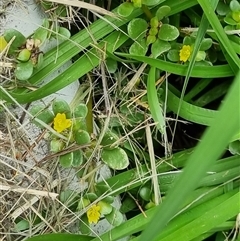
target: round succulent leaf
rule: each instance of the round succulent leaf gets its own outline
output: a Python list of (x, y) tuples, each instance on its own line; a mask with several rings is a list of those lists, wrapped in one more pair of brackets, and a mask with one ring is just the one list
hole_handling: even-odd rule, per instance
[(83, 154), (81, 150), (75, 150), (77, 151), (73, 151), (73, 159), (72, 166), (75, 167), (79, 167), (83, 162)]
[(35, 40), (39, 40), (39, 42), (38, 46), (35, 47), (38, 47), (45, 42), (48, 36), (49, 30), (48, 31), (49, 27), (49, 21), (46, 19), (44, 19), (42, 26), (41, 26), (37, 29), (36, 30), (33, 35), (33, 39)]
[(106, 60), (106, 64), (108, 72), (111, 73), (115, 73), (117, 70), (117, 61), (111, 58), (107, 58)]
[(140, 197), (144, 200), (146, 201), (150, 201), (152, 195), (152, 191), (149, 187), (145, 186), (144, 186), (140, 188), (139, 193)]
[(212, 45), (213, 42), (211, 38), (207, 38), (203, 39), (203, 40), (201, 44), (200, 49), (201, 51), (205, 51), (209, 49)]
[(190, 36), (185, 36), (187, 37), (184, 37), (183, 41), (183, 45), (190, 45), (194, 44), (194, 38)]
[(157, 37), (152, 35), (148, 35), (146, 40), (146, 44), (149, 45), (154, 43), (157, 39)]
[(58, 32), (57, 38), (60, 39), (64, 39), (62, 40), (69, 39), (71, 37), (71, 33), (68, 29), (63, 27), (59, 27)]
[(232, 155), (240, 155), (240, 140), (236, 140), (236, 141), (230, 143), (228, 147), (228, 149)]
[(227, 15), (224, 19), (224, 22), (230, 25), (236, 25), (237, 23), (232, 17), (228, 16)]
[(41, 68), (43, 64), (43, 59), (44, 59), (43, 57), (43, 53), (39, 53), (36, 66), (34, 66), (38, 69)]
[(119, 140), (118, 136), (114, 133), (110, 131), (107, 131), (104, 135), (103, 140), (102, 138), (101, 145), (104, 147), (102, 148), (108, 149), (112, 149), (117, 147), (118, 145), (119, 144), (115, 145), (113, 146), (115, 147), (112, 147), (110, 146)]
[(77, 106), (76, 106), (73, 112), (73, 116), (76, 118), (86, 118), (88, 111), (87, 105), (83, 103), (81, 103)]
[(92, 202), (90, 200), (85, 198), (81, 198), (78, 203), (78, 205), (77, 210), (80, 211), (84, 208), (85, 208)]
[(198, 53), (197, 53), (195, 61), (198, 61), (196, 62), (200, 61), (205, 60), (206, 56), (206, 55), (205, 51), (198, 51)]
[(151, 201), (145, 205), (145, 209), (147, 209), (147, 210), (152, 208), (156, 206), (157, 205), (153, 202)]
[(238, 24), (240, 21), (240, 11), (236, 11), (232, 12), (232, 17)]
[(94, 193), (86, 193), (83, 197), (86, 199), (90, 200), (90, 202), (93, 202), (97, 200), (98, 198), (98, 196)]
[(31, 61), (27, 61), (29, 62), (22, 62), (17, 64), (15, 72), (15, 75), (18, 80), (23, 81), (27, 80), (32, 76), (33, 70), (33, 65)]
[(162, 0), (142, 0), (142, 4), (149, 6), (153, 6), (158, 4), (162, 2)]
[(114, 201), (115, 200), (113, 196), (107, 196), (101, 200), (107, 203), (112, 204)]
[(136, 41), (131, 45), (129, 49), (129, 53), (133, 55), (145, 56), (146, 53), (148, 49), (148, 46), (145, 39), (141, 39), (137, 41)]
[(135, 200), (132, 199), (134, 198), (128, 197), (126, 198), (122, 201), (122, 203), (120, 208), (120, 212), (124, 214), (130, 211), (135, 209), (137, 206)]
[(106, 164), (111, 168), (115, 170), (121, 170), (127, 168), (127, 167), (129, 164), (129, 160), (127, 155), (125, 151), (121, 148), (117, 147), (117, 148), (111, 150), (105, 149), (102, 150), (101, 157), (102, 161)]
[(155, 15), (158, 17), (158, 20), (161, 20), (170, 13), (171, 9), (169, 6), (165, 5), (164, 5), (160, 7), (159, 7)]
[(26, 40), (25, 36), (20, 32), (14, 29), (7, 29), (4, 33), (3, 38), (4, 36), (4, 38), (7, 42), (11, 42), (10, 41), (14, 36), (15, 38), (11, 44), (10, 48), (9, 49), (9, 54), (11, 54), (13, 53), (24, 44), (25, 44)]
[(88, 219), (87, 214), (85, 214), (81, 216), (81, 221), (79, 223), (79, 231), (80, 231), (82, 235), (90, 235), (88, 234), (92, 233), (92, 229), (90, 225), (89, 226), (89, 222)]
[(27, 49), (22, 49), (24, 50), (21, 50), (17, 58), (18, 60), (24, 62), (28, 61), (31, 55), (31, 51)]
[(167, 58), (171, 61), (174, 62), (178, 62), (180, 59), (179, 54), (179, 50), (175, 49), (171, 49), (167, 54)]
[(124, 219), (123, 218), (123, 214), (115, 208), (113, 207), (112, 206), (112, 210), (110, 214), (105, 215), (105, 217), (110, 224), (114, 226), (118, 226), (122, 223)]
[(136, 18), (132, 20), (129, 23), (127, 28), (128, 32), (130, 38), (134, 39), (134, 40), (143, 38), (145, 36), (147, 28), (148, 28), (148, 24), (144, 19), (140, 18)]
[[(20, 220), (19, 222), (15, 223), (14, 227), (14, 231), (19, 232), (23, 231), (29, 228), (30, 226), (30, 222), (24, 219)], [(34, 223), (35, 225), (35, 222)]]
[(72, 127), (73, 125), (73, 132), (75, 132), (81, 129), (81, 130), (85, 130), (86, 132), (87, 128), (86, 122), (84, 118), (76, 118), (78, 119), (74, 119), (73, 122)]
[(228, 14), (230, 10), (229, 5), (223, 2), (219, 1), (216, 9), (217, 14), (221, 16), (224, 16)]
[(111, 205), (108, 203), (103, 201), (99, 201), (97, 205), (100, 206), (100, 212), (102, 215), (106, 215), (110, 214), (113, 208), (112, 205)]
[(62, 140), (58, 139), (52, 139), (50, 142), (50, 152), (56, 153), (60, 151), (64, 148), (64, 142), (63, 144)]
[(156, 58), (165, 52), (169, 51), (171, 49), (171, 45), (167, 41), (163, 41), (163, 40), (158, 39), (152, 44), (151, 48), (151, 52), (154, 58)]
[(56, 15), (56, 16), (61, 17), (66, 17), (67, 15), (67, 10), (65, 5), (58, 5), (58, 6), (54, 11)]
[(232, 0), (229, 5), (231, 10), (234, 11), (240, 11), (240, 3), (236, 0)]
[(233, 25), (228, 25), (224, 27), (224, 32), (225, 30), (226, 34), (231, 35), (233, 34), (230, 32), (235, 30), (235, 26)]
[(55, 115), (57, 115), (59, 113), (63, 114), (63, 112), (66, 116), (66, 118), (71, 118), (71, 110), (69, 105), (65, 100), (61, 99), (54, 99), (54, 101), (52, 103), (52, 110)]
[(160, 40), (168, 41), (172, 41), (176, 39), (179, 35), (179, 33), (178, 29), (174, 26), (167, 24), (163, 24), (160, 28), (159, 32), (158, 37)]
[(81, 130), (77, 130), (74, 134), (74, 138), (77, 144), (80, 145), (85, 145), (90, 143), (91, 141), (89, 133), (87, 131), (83, 130), (79, 129)]
[(73, 158), (73, 153), (71, 152), (69, 153), (68, 153), (64, 155), (62, 155), (59, 157), (59, 161), (60, 165), (64, 168), (70, 168), (72, 166)]
[[(44, 108), (46, 107), (42, 105), (36, 105), (32, 107), (29, 112), (35, 117), (47, 124), (51, 123), (53, 121), (54, 117), (53, 113), (48, 109)], [(33, 123), (37, 126), (42, 128), (43, 126), (39, 123), (37, 121), (33, 120)]]
[(126, 17), (130, 15), (134, 9), (134, 7), (132, 3), (128, 2), (123, 2), (125, 3), (120, 4), (117, 10), (118, 14), (121, 16)]

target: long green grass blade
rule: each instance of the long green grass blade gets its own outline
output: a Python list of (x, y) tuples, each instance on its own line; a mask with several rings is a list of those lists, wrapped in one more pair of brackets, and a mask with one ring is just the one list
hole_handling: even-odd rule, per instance
[(239, 198), (240, 193), (239, 193), (238, 189), (233, 192), (227, 193), (214, 199), (207, 202), (191, 211), (197, 216), (191, 221), (182, 227), (173, 232), (168, 235), (162, 235), (155, 240), (162, 241), (176, 240), (181, 241), (190, 241), (194, 238), (198, 237), (200, 235), (209, 231), (213, 228), (221, 224), (237, 215), (240, 211)]
[[(165, 226), (182, 206), (185, 198), (192, 192), (208, 169), (213, 163), (223, 152), (226, 146), (239, 127), (240, 119), (240, 114), (235, 112), (239, 109), (239, 102), (235, 102), (235, 96), (239, 96), (240, 84), (240, 71), (239, 71), (224, 101), (216, 117), (215, 121), (203, 136), (202, 141), (197, 145), (196, 149), (189, 159), (186, 167), (183, 173), (174, 187), (168, 194), (162, 205), (160, 205), (154, 217), (143, 232), (139, 240), (141, 241), (150, 240), (154, 241), (158, 234), (163, 230)], [(228, 125), (228, 130), (223, 136), (218, 134), (227, 127)], [(207, 153), (203, 158), (203, 153)], [(168, 209), (168, 212), (164, 211)]]
[(147, 94), (148, 102), (151, 114), (153, 118), (153, 120), (157, 123), (157, 127), (162, 134), (166, 134), (165, 132), (165, 128), (166, 126), (163, 113), (163, 109), (161, 108), (161, 104), (159, 103), (158, 96), (155, 84), (156, 70), (156, 68), (152, 67), (151, 67), (148, 75), (147, 90)]
[(38, 236), (32, 237), (26, 240), (27, 241), (90, 241), (94, 238), (93, 237), (84, 235), (80, 235), (60, 233), (57, 233), (53, 234), (46, 234)]
[[(158, 59), (154, 59), (149, 57), (141, 56), (136, 56), (128, 54), (118, 53), (117, 52), (118, 55), (133, 59), (149, 64), (149, 65), (157, 68), (158, 69), (171, 73), (182, 76), (186, 76), (188, 67), (183, 65), (169, 62)], [(234, 74), (229, 65), (220, 65), (216, 66), (194, 66), (194, 67), (191, 73), (191, 77), (204, 78), (220, 78), (234, 76)]]

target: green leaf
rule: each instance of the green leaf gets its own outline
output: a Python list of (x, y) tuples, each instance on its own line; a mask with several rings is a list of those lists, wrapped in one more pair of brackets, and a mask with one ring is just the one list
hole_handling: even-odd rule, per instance
[(81, 150), (75, 150), (77, 151), (73, 151), (73, 157), (72, 166), (75, 167), (79, 167), (83, 162), (83, 154)]
[[(39, 104), (36, 105), (35, 105), (30, 109), (30, 113), (35, 117), (47, 124), (51, 123), (53, 121), (54, 117), (53, 113), (43, 105)], [(41, 124), (34, 120), (33, 119), (33, 123), (37, 126), (41, 128), (44, 127)]]
[(234, 11), (240, 11), (240, 3), (236, 0), (231, 0), (230, 5), (229, 5), (231, 10)]
[(129, 53), (133, 55), (135, 55), (144, 56), (146, 53), (148, 49), (148, 47), (145, 39), (141, 39), (137, 41), (132, 44), (129, 49)]
[[(91, 228), (89, 224), (87, 215), (85, 213), (82, 217), (81, 215), (81, 219), (79, 223), (79, 229), (82, 234), (84, 234), (89, 235), (91, 232)], [(64, 241), (69, 241), (65, 239)], [(79, 241), (82, 241), (80, 238)], [(53, 241), (57, 241), (59, 240), (55, 240)], [(92, 240), (91, 238), (90, 240)], [(75, 241), (74, 239), (73, 241)]]
[(18, 60), (24, 62), (28, 61), (31, 55), (31, 51), (27, 49), (22, 49), (24, 50), (21, 50), (17, 58)]
[(233, 17), (228, 17), (228, 16), (224, 18), (224, 22), (230, 25), (236, 26), (235, 25), (238, 23), (233, 19), (231, 18)]
[(230, 10), (229, 5), (223, 2), (220, 2), (220, 0), (217, 6), (216, 11), (218, 14), (218, 15), (223, 16), (227, 15), (228, 14)]
[(148, 102), (151, 114), (154, 120), (157, 124), (157, 127), (162, 134), (165, 133), (165, 122), (163, 114), (163, 111), (158, 99), (157, 91), (155, 85), (155, 79), (156, 69), (153, 67), (152, 67), (149, 72), (148, 77), (147, 88), (147, 92)]
[(112, 147), (110, 146), (119, 140), (118, 136), (114, 133), (110, 131), (107, 131), (104, 135), (103, 140), (102, 138), (101, 144), (103, 147), (103, 148), (111, 150), (111, 149), (115, 148), (120, 144), (118, 143), (116, 144)]
[(40, 42), (38, 46), (39, 46), (45, 42), (48, 36), (49, 30), (48, 31), (49, 27), (49, 22), (46, 18), (45, 20), (44, 18), (42, 26), (37, 29), (34, 33), (33, 38), (35, 40), (39, 40)]
[(110, 224), (114, 226), (119, 226), (123, 221), (123, 214), (119, 212), (116, 208), (112, 207), (112, 210), (110, 214), (105, 215), (105, 217)]
[(80, 130), (75, 131), (74, 134), (74, 138), (77, 144), (80, 145), (85, 145), (90, 143), (91, 141), (91, 139), (89, 133), (87, 131), (79, 129)]
[(66, 40), (64, 39), (68, 38), (67, 39), (71, 37), (71, 33), (68, 29), (63, 27), (59, 27), (58, 32), (58, 34), (61, 34), (56, 36), (60, 39)]
[(107, 215), (111, 213), (113, 208), (109, 203), (103, 201), (99, 201), (97, 204), (99, 207), (100, 205), (100, 213), (103, 215)]
[(161, 40), (168, 41), (172, 41), (176, 39), (179, 35), (179, 33), (178, 29), (174, 26), (167, 24), (163, 24), (160, 28), (158, 35), (158, 38)]
[(128, 167), (129, 163), (128, 157), (125, 151), (121, 148), (118, 147), (111, 150), (105, 149), (102, 150), (101, 157), (102, 161), (106, 164), (111, 168), (115, 170), (120, 170), (124, 169)]
[(213, 42), (211, 38), (205, 38), (201, 43), (200, 50), (202, 51), (206, 51), (207, 50), (211, 47)]
[(134, 9), (134, 7), (132, 3), (128, 2), (125, 2), (121, 4), (120, 5), (117, 10), (118, 14), (121, 16), (126, 17), (130, 15)]
[[(178, 75), (185, 76), (187, 71), (187, 66), (186, 66), (179, 64), (173, 63), (166, 61), (158, 59), (156, 59), (144, 56), (139, 56), (122, 53), (117, 53), (118, 55), (123, 56), (130, 58), (135, 59), (148, 64), (158, 69), (166, 71)], [(233, 76), (233, 72), (229, 65), (220, 65), (216, 66), (194, 66), (193, 71), (192, 69), (191, 76), (194, 77), (207, 78), (211, 78), (226, 77)]]
[(12, 43), (9, 49), (9, 53), (11, 54), (13, 53), (19, 48), (26, 42), (26, 39), (24, 35), (18, 31), (14, 29), (7, 29), (4, 33), (4, 37), (7, 42), (11, 42), (10, 41), (14, 36), (15, 38)]
[(51, 139), (50, 146), (50, 152), (56, 153), (62, 150), (64, 146), (64, 142), (63, 144), (62, 140), (58, 139), (53, 139), (52, 141)]
[(88, 111), (87, 105), (83, 103), (81, 103), (77, 106), (76, 107), (73, 112), (73, 116), (76, 118), (86, 118)]
[(61, 99), (55, 99), (52, 103), (52, 110), (55, 116), (59, 113), (63, 114), (63, 112), (66, 116), (66, 118), (71, 118), (71, 110), (69, 105), (65, 100)]
[(111, 58), (107, 58), (106, 60), (106, 64), (108, 72), (110, 73), (114, 73), (118, 70), (117, 69), (118, 64), (116, 60)]
[(72, 166), (73, 160), (73, 153), (71, 152), (64, 155), (61, 155), (59, 158), (60, 165), (65, 168), (70, 168)]
[(32, 76), (33, 70), (33, 65), (31, 61), (27, 61), (29, 62), (19, 63), (18, 63), (16, 67), (15, 74), (16, 78), (21, 81), (27, 80)]
[(127, 30), (130, 37), (135, 40), (143, 38), (146, 33), (147, 27), (148, 29), (148, 24), (144, 19), (140, 18), (136, 18), (132, 20), (131, 20), (128, 25)]
[(68, 234), (62, 233), (56, 233), (52, 234), (44, 234), (37, 236), (29, 238), (25, 241), (67, 241), (90, 241), (94, 238), (93, 237), (84, 235)]
[(158, 39), (152, 44), (151, 48), (151, 52), (154, 58), (156, 58), (165, 52), (166, 52), (171, 49), (171, 47), (170, 43), (159, 39)]
[(155, 15), (157, 16), (158, 20), (161, 20), (170, 13), (171, 9), (169, 6), (165, 5), (163, 6), (161, 6), (157, 11)]
[(174, 62), (178, 62), (180, 59), (179, 55), (179, 51), (180, 50), (172, 49), (167, 53), (167, 57), (170, 61)]

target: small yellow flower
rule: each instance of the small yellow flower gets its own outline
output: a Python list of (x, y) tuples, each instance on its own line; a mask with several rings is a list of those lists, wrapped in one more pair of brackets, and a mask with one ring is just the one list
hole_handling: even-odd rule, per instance
[(180, 51), (179, 53), (180, 59), (180, 61), (186, 62), (189, 58), (191, 54), (191, 46), (189, 45), (183, 45), (183, 46)]
[(54, 119), (54, 126), (53, 128), (59, 133), (60, 133), (71, 126), (72, 122), (70, 119), (67, 119), (65, 113), (58, 113)]
[(88, 220), (90, 225), (92, 223), (97, 224), (98, 220), (99, 221), (101, 213), (100, 215), (100, 208), (101, 210), (100, 206), (99, 206), (95, 204), (93, 205), (88, 209), (87, 214)]

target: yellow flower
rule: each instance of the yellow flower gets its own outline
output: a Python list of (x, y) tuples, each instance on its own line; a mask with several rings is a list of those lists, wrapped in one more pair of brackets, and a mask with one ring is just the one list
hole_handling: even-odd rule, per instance
[(180, 51), (179, 55), (180, 57), (180, 61), (186, 62), (189, 58), (191, 54), (191, 46), (189, 45), (183, 45), (183, 46)]
[(98, 220), (99, 221), (101, 213), (100, 215), (100, 206), (99, 206), (95, 204), (93, 205), (88, 209), (87, 214), (89, 224), (93, 223), (96, 224), (97, 224)]
[(0, 36), (0, 52), (2, 52), (5, 48), (7, 45), (8, 44), (3, 36)]
[(54, 119), (54, 126), (53, 128), (59, 133), (60, 133), (71, 126), (72, 122), (70, 119), (66, 119), (66, 117), (65, 113), (58, 113)]

